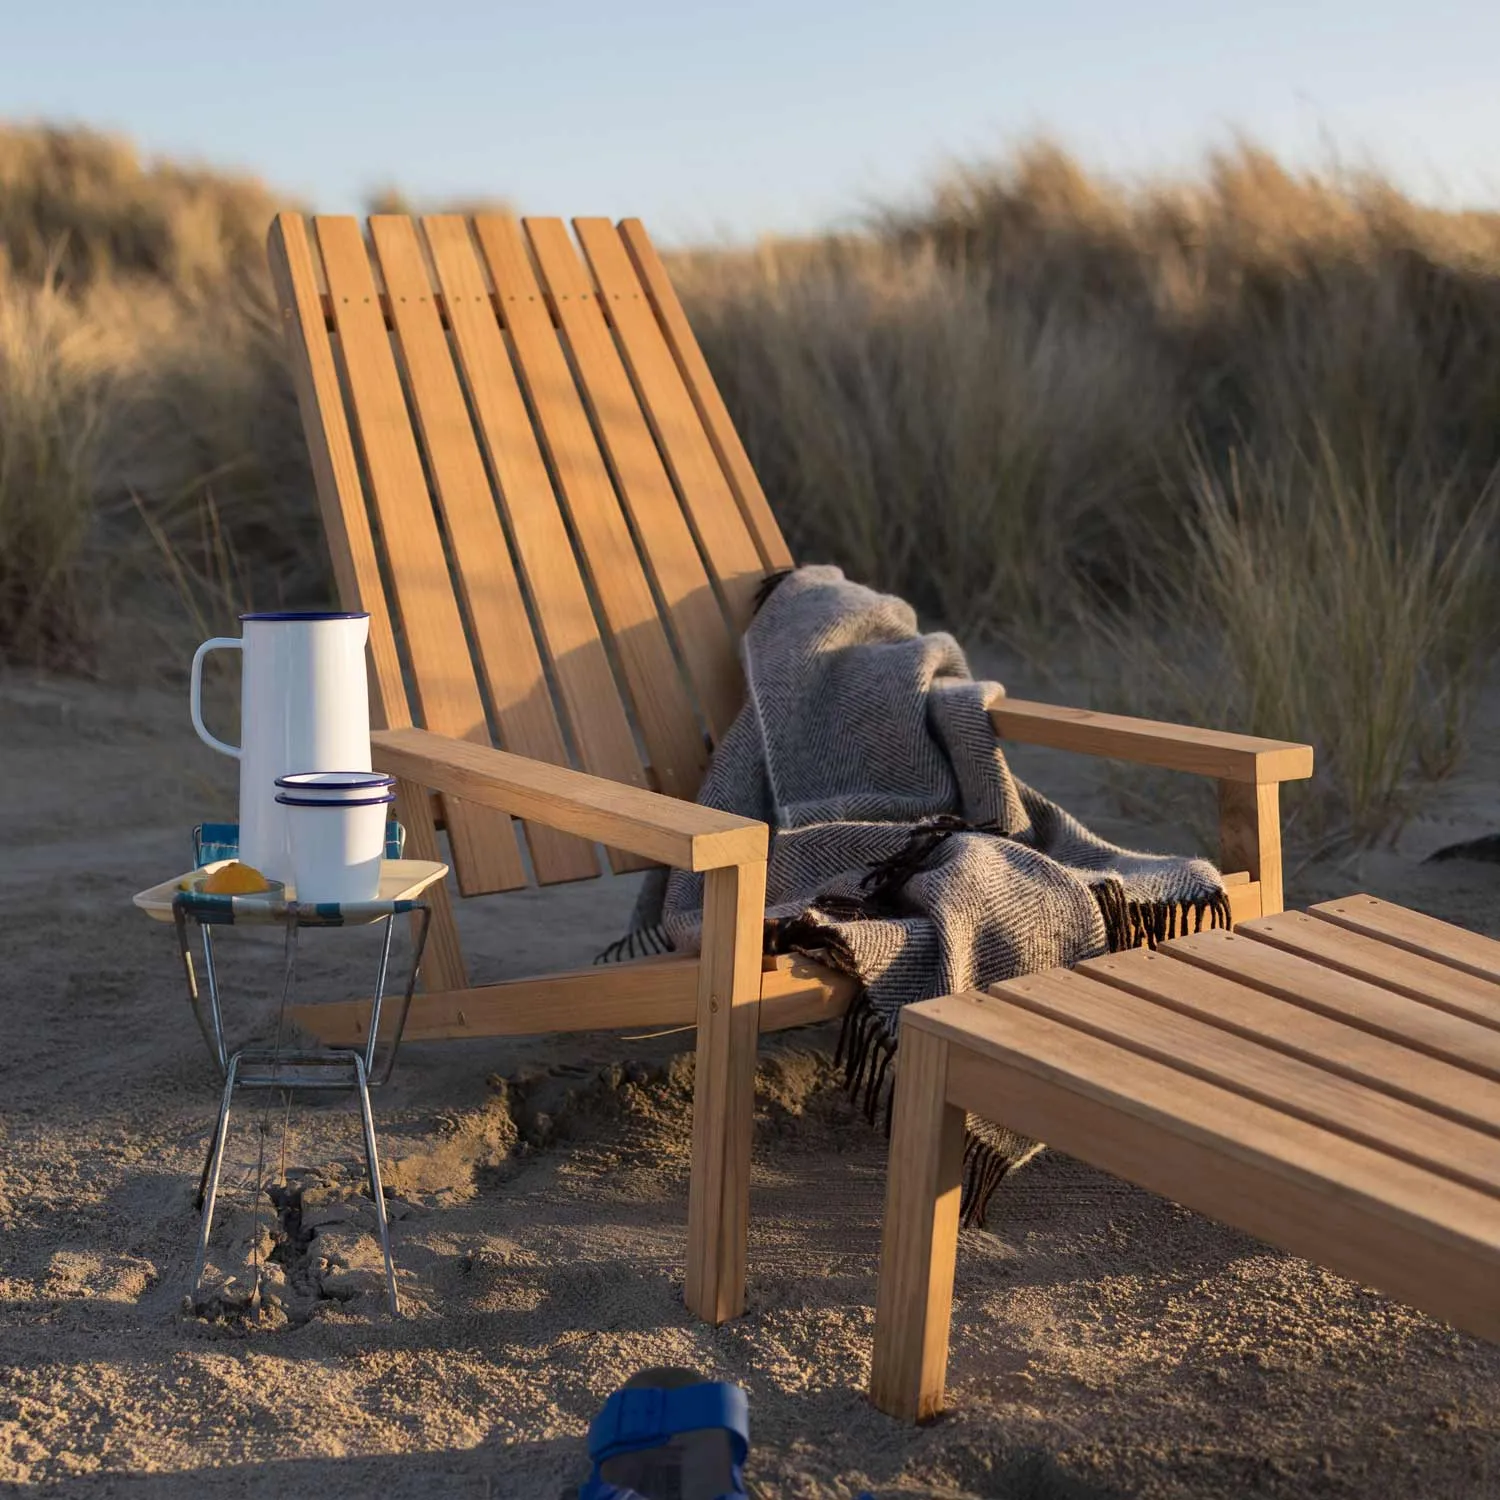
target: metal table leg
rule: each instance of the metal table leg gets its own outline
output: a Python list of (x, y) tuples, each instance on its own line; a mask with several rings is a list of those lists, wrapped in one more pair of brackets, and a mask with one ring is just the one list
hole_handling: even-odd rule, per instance
[(393, 1316), (399, 1316), (399, 1302), (390, 1243), (389, 1229), (384, 1198), (364, 1060), (355, 1053), (354, 1064), (360, 1104), (370, 1186), (374, 1204), (383, 1255), (390, 1311)]
[[(275, 1044), (270, 1048), (243, 1047), (228, 1056), (210, 923), (197, 916), (202, 933), (206, 996), (199, 991), (186, 925), (188, 910), (174, 903), (174, 921), (192, 1010), (224, 1081), (219, 1111), (199, 1184), (197, 1203), (202, 1215), (192, 1283), (194, 1301), (200, 1297), (227, 1142), (233, 1098), (236, 1088), (281, 1089), (290, 1092), (307, 1087), (351, 1087), (358, 1095), (367, 1169), (383, 1257), (388, 1304), (392, 1315), (399, 1315), (399, 1300), (369, 1090), (389, 1080), (403, 1035), (423, 957), (432, 912), (425, 904), (413, 903), (408, 909), (417, 919), (413, 939), (413, 953), (396, 1026), (379, 1077), (375, 1076), (381, 1012), (393, 943), (395, 912), (386, 917), (372, 1004), (369, 1035), (362, 1052), (339, 1049), (283, 1051), (280, 1042), (282, 1023), (294, 980), (298, 933), (302, 925), (335, 925), (290, 912), (287, 918), (286, 967)], [(300, 1068), (318, 1069), (343, 1066), (350, 1070), (349, 1083), (341, 1085), (295, 1072)], [(254, 1074), (253, 1065), (269, 1067), (269, 1074)], [(254, 1188), (258, 1195), (264, 1186), (258, 1180)]]
[(206, 1174), (207, 1183), (203, 1201), (202, 1219), (192, 1284), (192, 1295), (196, 1303), (199, 1296), (216, 1202), (231, 1109), (241, 1054), (237, 1053), (229, 1060), (216, 1128), (214, 1142)]

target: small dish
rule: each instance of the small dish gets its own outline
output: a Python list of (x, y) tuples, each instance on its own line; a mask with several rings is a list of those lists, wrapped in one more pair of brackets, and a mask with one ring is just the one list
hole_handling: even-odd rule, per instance
[[(284, 882), (268, 878), (266, 889), (252, 892), (234, 893), (236, 899), (274, 902), (284, 900), (286, 887)], [(205, 869), (184, 877), (177, 882), (177, 890), (195, 894), (229, 894), (223, 893), (203, 892), (203, 885), (210, 877), (213, 871)]]

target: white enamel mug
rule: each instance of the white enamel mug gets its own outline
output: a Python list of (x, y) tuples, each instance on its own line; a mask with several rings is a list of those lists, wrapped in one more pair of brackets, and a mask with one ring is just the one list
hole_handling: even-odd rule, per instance
[[(368, 613), (292, 611), (242, 614), (243, 638), (214, 638), (199, 646), (191, 666), (190, 709), (195, 730), (208, 746), (240, 760), (239, 813), (241, 859), (269, 877), (286, 881), (292, 877), (286, 811), (276, 800), (276, 778), (312, 767), (346, 767), (357, 772), (370, 770), (369, 708), (365, 649), (369, 628)], [(228, 745), (208, 732), (202, 717), (202, 667), (207, 654), (216, 648), (242, 651), (241, 746)]]
[(394, 801), (394, 793), (333, 801), (316, 798), (303, 798), (283, 792), (276, 799), (288, 817), (293, 883), (298, 903), (355, 903), (373, 901), (378, 895), (389, 808)]

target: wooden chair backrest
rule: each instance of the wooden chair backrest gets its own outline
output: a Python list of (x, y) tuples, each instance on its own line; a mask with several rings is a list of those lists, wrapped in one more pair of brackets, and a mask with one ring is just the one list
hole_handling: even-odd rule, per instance
[[(497, 216), (371, 216), (368, 240), (357, 218), (277, 216), (268, 246), (342, 608), (369, 611), (374, 710), (384, 727), (415, 725), (687, 798), (695, 794), (711, 744), (737, 713), (743, 691), (735, 647), (765, 573), (790, 565), (790, 555), (655, 249), (638, 221), (573, 220), (581, 255), (561, 220)], [(520, 830), (507, 815), (448, 798), (443, 808), (455, 871), (464, 894), (511, 889), (528, 882)], [(591, 845), (527, 824), (530, 875), (544, 885), (599, 873)], [(611, 853), (617, 870), (640, 862)]]

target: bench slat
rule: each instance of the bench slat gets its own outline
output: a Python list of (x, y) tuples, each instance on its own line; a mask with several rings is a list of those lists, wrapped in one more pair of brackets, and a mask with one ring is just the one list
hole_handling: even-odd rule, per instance
[(1238, 934), (1302, 956), (1326, 967), (1361, 978), (1481, 1024), (1500, 1029), (1500, 984), (1352, 930), (1297, 912), (1287, 912), (1239, 924)]
[(1345, 927), (1458, 969), (1500, 983), (1500, 943), (1429, 916), (1362, 894), (1309, 907), (1310, 914), (1324, 921)]
[(1370, 983), (1250, 939), (1215, 930), (1164, 943), (1161, 952), (1341, 1020), (1494, 1080), (1500, 1080), (1500, 1033)]
[(1139, 949), (1087, 961), (1078, 966), (1078, 972), (1212, 1024), (1472, 1127), (1500, 1136), (1500, 1089), (1478, 1075), (1400, 1045), (1385, 1038), (1174, 959), (1166, 953)]
[(990, 994), (1226, 1089), (1500, 1198), (1500, 1144), (1490, 1137), (1304, 1061), (1078, 973), (1056, 970), (995, 985)]

